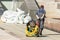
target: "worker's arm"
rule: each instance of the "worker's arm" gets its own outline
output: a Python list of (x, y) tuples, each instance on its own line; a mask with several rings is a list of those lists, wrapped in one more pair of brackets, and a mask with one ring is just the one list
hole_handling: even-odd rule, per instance
[(37, 19), (39, 19), (38, 15), (36, 15)]

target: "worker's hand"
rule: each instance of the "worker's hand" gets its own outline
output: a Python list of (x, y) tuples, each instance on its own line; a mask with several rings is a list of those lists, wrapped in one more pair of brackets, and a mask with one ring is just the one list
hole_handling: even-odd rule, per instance
[(38, 15), (36, 15), (37, 19), (39, 19)]
[(44, 15), (43, 13), (43, 16), (40, 18), (43, 19)]

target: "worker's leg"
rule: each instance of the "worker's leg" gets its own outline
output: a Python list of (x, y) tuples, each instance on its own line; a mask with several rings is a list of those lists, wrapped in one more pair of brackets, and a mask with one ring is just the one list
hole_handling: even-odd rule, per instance
[(43, 28), (44, 28), (43, 24), (43, 20), (40, 20), (40, 35), (42, 35)]

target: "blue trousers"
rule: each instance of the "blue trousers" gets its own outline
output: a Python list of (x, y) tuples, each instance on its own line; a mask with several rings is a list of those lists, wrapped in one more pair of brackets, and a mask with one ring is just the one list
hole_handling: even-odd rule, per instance
[(42, 31), (44, 27), (43, 20), (40, 20), (40, 28)]

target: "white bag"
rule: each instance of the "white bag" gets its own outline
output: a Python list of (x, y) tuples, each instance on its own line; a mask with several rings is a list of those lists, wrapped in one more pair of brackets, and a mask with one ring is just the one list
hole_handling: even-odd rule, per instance
[(17, 23), (23, 24), (25, 15), (22, 15), (18, 17), (18, 22)]
[(24, 19), (24, 23), (27, 24), (31, 19), (30, 15), (29, 17), (29, 12), (26, 17)]
[(1, 17), (1, 19), (3, 22), (10, 23), (17, 23), (18, 19), (19, 16), (25, 12), (22, 11), (18, 12), (10, 10), (6, 10), (8, 11), (5, 11)]

